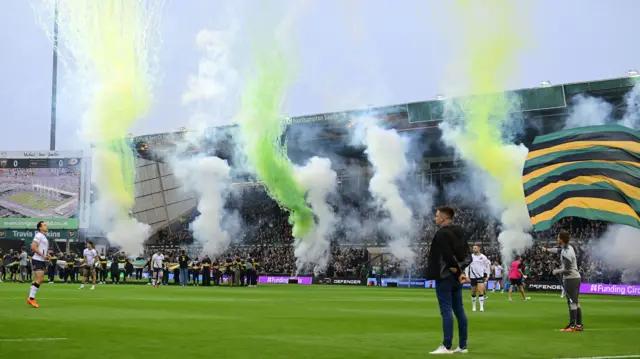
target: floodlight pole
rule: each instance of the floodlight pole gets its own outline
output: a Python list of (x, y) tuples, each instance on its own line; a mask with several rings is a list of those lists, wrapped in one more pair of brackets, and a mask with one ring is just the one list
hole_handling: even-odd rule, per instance
[(56, 147), (56, 138), (57, 96), (57, 81), (58, 59), (58, 1), (56, 1), (55, 6), (54, 16), (53, 39), (53, 50), (52, 73), (51, 107), (50, 138), (50, 150), (54, 151)]

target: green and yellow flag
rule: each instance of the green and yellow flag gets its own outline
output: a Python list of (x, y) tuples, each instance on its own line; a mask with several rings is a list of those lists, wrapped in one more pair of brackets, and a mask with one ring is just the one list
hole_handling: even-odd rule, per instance
[(523, 185), (526, 202), (534, 230), (539, 231), (548, 229), (557, 221), (565, 217), (578, 217), (627, 225), (640, 228), (640, 132), (620, 125), (602, 125), (565, 130), (538, 137), (534, 140), (523, 169)]

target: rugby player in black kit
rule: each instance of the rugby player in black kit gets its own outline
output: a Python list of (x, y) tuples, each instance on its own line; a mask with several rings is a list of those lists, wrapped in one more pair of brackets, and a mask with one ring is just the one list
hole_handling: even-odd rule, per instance
[(211, 260), (208, 255), (205, 255), (205, 256), (201, 262), (202, 284), (204, 286), (210, 286), (211, 280)]
[(220, 263), (217, 259), (213, 262), (212, 267), (212, 271), (213, 283), (216, 287), (220, 285), (220, 279), (222, 275), (221, 272), (221, 265)]
[(225, 274), (227, 277), (227, 283), (230, 288), (231, 286), (232, 288), (235, 275), (235, 264), (232, 259), (233, 258), (228, 258), (226, 259), (225, 268)]

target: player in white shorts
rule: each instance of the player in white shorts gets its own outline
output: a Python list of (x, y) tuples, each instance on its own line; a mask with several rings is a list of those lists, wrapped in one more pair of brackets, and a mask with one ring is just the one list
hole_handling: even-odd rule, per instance
[(34, 308), (39, 308), (39, 306), (36, 302), (35, 298), (40, 286), (44, 281), (44, 273), (47, 267), (47, 264), (50, 258), (48, 254), (49, 245), (46, 236), (48, 229), (46, 223), (42, 221), (37, 223), (37, 232), (31, 244), (31, 249), (33, 253), (32, 260), (32, 267), (35, 279), (30, 288), (30, 292), (26, 302)]
[(88, 241), (84, 250), (83, 253), (84, 260), (83, 265), (83, 280), (80, 288), (78, 289), (83, 289), (88, 277), (88, 274), (91, 274), (92, 278), (92, 285), (90, 290), (94, 290), (96, 282), (96, 272), (95, 268), (96, 262), (96, 258), (98, 258), (98, 254), (96, 250), (95, 250), (91, 241)]
[(152, 277), (152, 283), (154, 288), (158, 287), (162, 281), (164, 265), (164, 258), (163, 254), (159, 251), (152, 256), (151, 261), (151, 266), (153, 273), (149, 273)]
[(494, 267), (494, 287), (493, 292), (497, 291), (495, 290), (500, 290), (504, 293), (503, 271), (503, 267), (496, 261)]
[(491, 263), (487, 257), (480, 252), (480, 248), (477, 244), (473, 246), (472, 260), (471, 264), (466, 268), (467, 276), (471, 280), (472, 298), (472, 311), (476, 312), (476, 300), (478, 297), (480, 304), (480, 311), (484, 312), (485, 290), (486, 286), (485, 285), (490, 269)]

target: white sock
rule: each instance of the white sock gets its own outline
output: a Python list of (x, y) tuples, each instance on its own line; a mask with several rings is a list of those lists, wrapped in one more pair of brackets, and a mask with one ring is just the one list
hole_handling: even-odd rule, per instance
[(480, 304), (480, 308), (483, 309), (484, 307), (484, 302), (485, 298), (484, 295), (480, 295), (479, 298)]
[(476, 307), (476, 298), (477, 300), (476, 296), (473, 296), (472, 294), (472, 303), (473, 307)]
[(29, 297), (35, 299), (37, 292), (39, 288), (35, 287), (32, 283), (32, 286), (30, 288), (30, 292)]

